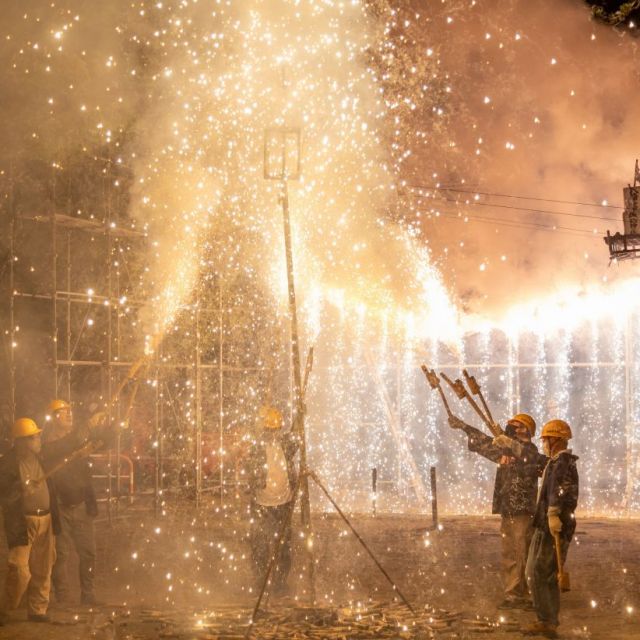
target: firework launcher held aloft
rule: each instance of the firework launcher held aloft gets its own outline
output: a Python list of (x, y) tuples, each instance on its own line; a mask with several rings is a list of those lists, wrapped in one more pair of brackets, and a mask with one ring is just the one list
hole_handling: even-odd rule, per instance
[(467, 383), (468, 387), (472, 394), (479, 397), (485, 412), (487, 416), (491, 423), (494, 423), (493, 417), (489, 408), (482, 393), (482, 390), (475, 377), (470, 375), (466, 369), (464, 369), (463, 374)]
[[(446, 374), (441, 372), (440, 376), (449, 384), (460, 400), (466, 399), (473, 409), (486, 425), (494, 436), (498, 436), (503, 434), (501, 427), (493, 421), (487, 408), (488, 415), (485, 414), (465, 387), (463, 382), (459, 379), (452, 381)], [(471, 380), (473, 385), (472, 390), (472, 394), (474, 387), (481, 394), (480, 387), (475, 379), (476, 378), (466, 375), (468, 382)], [(482, 398), (483, 405), (486, 404)]]
[(421, 368), (426, 378), (428, 383), (433, 390), (437, 389), (440, 395), (445, 408), (449, 417), (453, 417), (453, 415), (443, 391), (440, 384), (440, 381), (436, 373), (433, 369), (429, 370), (424, 363)]
[(466, 426), (467, 426), (465, 422), (456, 416), (454, 415), (450, 415), (448, 420), (450, 428), (464, 430)]

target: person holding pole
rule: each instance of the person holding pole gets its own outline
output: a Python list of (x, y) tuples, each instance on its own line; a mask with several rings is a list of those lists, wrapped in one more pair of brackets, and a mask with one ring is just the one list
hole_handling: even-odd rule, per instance
[[(93, 485), (90, 459), (88, 453), (72, 460), (66, 465), (52, 474), (52, 481), (55, 486), (59, 505), (60, 531), (56, 538), (56, 553), (57, 557), (52, 574), (53, 589), (57, 603), (65, 603), (70, 601), (70, 587), (68, 573), (69, 559), (73, 548), (77, 552), (81, 595), (81, 603), (85, 605), (95, 605), (94, 581), (96, 557), (94, 518), (99, 514)], [(50, 419), (44, 433), (44, 442), (54, 442), (66, 436), (73, 431), (73, 415), (71, 406), (64, 400), (56, 399), (49, 404), (47, 412)]]
[(260, 409), (259, 418), (260, 431), (251, 443), (246, 455), (248, 480), (251, 497), (251, 517), (250, 540), (256, 589), (260, 589), (263, 583), (279, 532), (288, 520), (281, 546), (279, 562), (273, 575), (274, 595), (283, 595), (287, 589), (286, 584), (291, 565), (291, 516), (290, 511), (295, 498), (294, 493), (297, 477), (294, 458), (299, 446), (299, 436), (290, 431), (283, 432), (283, 417), (281, 412), (273, 406), (265, 405)]
[[(578, 458), (568, 448), (568, 442), (572, 437), (572, 431), (568, 423), (558, 418), (545, 423), (541, 435), (545, 456), (540, 456), (546, 463), (542, 478), (542, 485), (538, 496), (534, 518), (534, 531), (530, 546), (526, 569), (527, 580), (532, 594), (534, 607), (538, 620), (523, 631), (528, 635), (541, 635), (548, 638), (556, 638), (559, 623), (560, 591), (569, 587), (562, 584), (566, 578), (563, 568), (569, 546), (576, 528), (575, 512), (579, 493), (579, 479), (576, 462)], [(496, 440), (500, 446), (510, 446), (515, 455), (522, 456), (522, 449), (516, 441), (507, 442), (507, 437), (499, 436)]]
[(449, 419), (450, 427), (463, 429), (468, 437), (468, 448), (498, 465), (494, 488), (492, 513), (501, 515), (501, 573), (505, 599), (499, 605), (499, 609), (531, 608), (525, 574), (528, 550), (533, 531), (533, 524), (539, 475), (541, 471), (540, 458), (537, 448), (531, 441), (536, 429), (536, 423), (530, 415), (522, 413), (514, 416), (507, 422), (507, 432), (512, 434), (521, 447), (521, 455), (517, 456), (504, 447), (495, 444), (498, 439), (504, 437), (510, 445), (512, 439), (505, 435), (494, 439), (452, 415)]
[(28, 620), (35, 622), (47, 622), (52, 569), (55, 559), (54, 534), (59, 533), (59, 514), (56, 491), (48, 472), (84, 445), (89, 437), (88, 429), (75, 431), (54, 442), (43, 444), (41, 440), (42, 431), (31, 418), (19, 418), (12, 427), (13, 448), (0, 459), (0, 503), (3, 511), (6, 540), (9, 551), (7, 560), (8, 565), (2, 604), (0, 608), (0, 624), (6, 623), (7, 611), (16, 609), (26, 591)]

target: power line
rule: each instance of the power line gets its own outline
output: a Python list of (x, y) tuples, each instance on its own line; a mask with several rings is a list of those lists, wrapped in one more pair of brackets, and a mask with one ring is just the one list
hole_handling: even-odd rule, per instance
[[(463, 223), (472, 222), (479, 222), (495, 224), (512, 228), (537, 229), (544, 231), (553, 231), (585, 238), (590, 237), (600, 239), (600, 235), (596, 236), (592, 231), (570, 227), (542, 225), (544, 224), (510, 221), (505, 221), (504, 219), (476, 216), (463, 218), (459, 215), (454, 215), (443, 213), (436, 217), (446, 220), (459, 221)], [(420, 211), (420, 213), (432, 213), (425, 211)]]
[(415, 185), (408, 185), (409, 189), (436, 190), (447, 191), (494, 197), (498, 197), (519, 199), (544, 202), (553, 203), (578, 205), (581, 206), (590, 206), (604, 208), (619, 209), (623, 209), (623, 207), (608, 204), (580, 202), (561, 200), (548, 199), (537, 197), (507, 194), (503, 194), (460, 189), (451, 187)]
[(461, 206), (479, 206), (500, 208), (509, 210), (530, 212), (579, 218), (590, 219), (603, 220), (611, 222), (618, 222), (618, 219), (614, 218), (606, 217), (555, 211), (505, 205), (500, 204), (474, 201), (462, 201), (447, 198), (426, 196), (422, 196), (418, 194), (418, 198), (429, 199), (438, 202), (447, 202), (457, 204)]

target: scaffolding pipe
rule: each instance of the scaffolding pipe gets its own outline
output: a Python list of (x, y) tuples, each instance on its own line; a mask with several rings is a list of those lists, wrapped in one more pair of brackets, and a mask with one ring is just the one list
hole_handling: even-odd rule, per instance
[(11, 421), (12, 425), (16, 418), (16, 376), (15, 353), (16, 346), (15, 335), (15, 298), (14, 294), (15, 280), (14, 266), (15, 260), (15, 247), (16, 219), (14, 207), (14, 196), (13, 169), (11, 174), (9, 211), (10, 215), (9, 244), (9, 325), (10, 336), (9, 353), (9, 375), (10, 379), (9, 384)]
[(195, 358), (195, 396), (196, 440), (196, 508), (200, 508), (200, 502), (202, 486), (202, 418), (201, 395), (201, 377), (200, 360), (201, 356), (200, 333), (200, 310), (196, 305), (195, 318), (195, 335), (196, 339)]
[(219, 316), (218, 337), (218, 383), (219, 389), (218, 414), (219, 432), (220, 490), (220, 503), (222, 508), (224, 501), (224, 411), (223, 388), (223, 348), (224, 344), (223, 327), (223, 306), (222, 283), (221, 277), (217, 275), (218, 289)]
[[(154, 514), (156, 518), (159, 516), (160, 490), (160, 475), (161, 471), (160, 462), (160, 409), (162, 401), (160, 390), (160, 370), (156, 365), (155, 374), (155, 403), (154, 426)], [(160, 356), (156, 355), (156, 364), (159, 357)]]
[[(66, 338), (65, 343), (66, 359), (70, 361), (72, 357), (71, 346), (71, 303), (70, 299), (67, 299), (66, 304)], [(69, 291), (71, 288), (71, 233), (68, 229), (67, 233), (66, 254), (66, 286)], [(67, 386), (66, 397), (69, 402), (71, 401), (71, 369), (69, 367), (65, 369)]]
[[(52, 339), (52, 357), (53, 379), (53, 397), (58, 397), (58, 367), (57, 362), (58, 358), (57, 339), (58, 334), (57, 329), (57, 299), (56, 295), (57, 287), (57, 231), (56, 216), (54, 210), (55, 202), (53, 202), (50, 214), (51, 226), (51, 317)], [(55, 169), (54, 167), (52, 181), (52, 192), (51, 197), (55, 200)]]

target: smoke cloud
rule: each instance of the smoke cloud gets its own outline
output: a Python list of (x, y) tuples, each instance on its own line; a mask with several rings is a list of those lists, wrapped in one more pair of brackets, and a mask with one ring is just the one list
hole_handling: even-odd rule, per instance
[[(437, 184), (462, 191), (428, 191), (435, 198), (418, 200), (417, 208), (423, 212), (421, 226), (447, 282), (454, 286), (468, 312), (496, 318), (514, 303), (555, 293), (566, 288), (587, 289), (633, 275), (628, 265), (608, 268), (608, 251), (602, 240), (607, 230), (621, 230), (621, 210), (570, 204), (576, 202), (622, 204), (622, 189), (632, 177), (640, 133), (639, 69), (637, 39), (593, 21), (587, 7), (581, 2), (495, 2), (486, 0), (461, 13), (449, 4), (430, 8), (415, 45), (438, 56), (439, 80), (448, 82), (447, 102), (442, 105), (449, 145), (433, 134), (422, 144), (416, 144), (407, 182), (432, 187)], [(474, 199), (474, 191), (567, 201), (559, 203), (481, 195)], [(478, 202), (469, 207), (444, 200)], [(440, 216), (425, 220), (425, 212), (439, 212)], [(470, 221), (455, 220), (458, 215)]]

